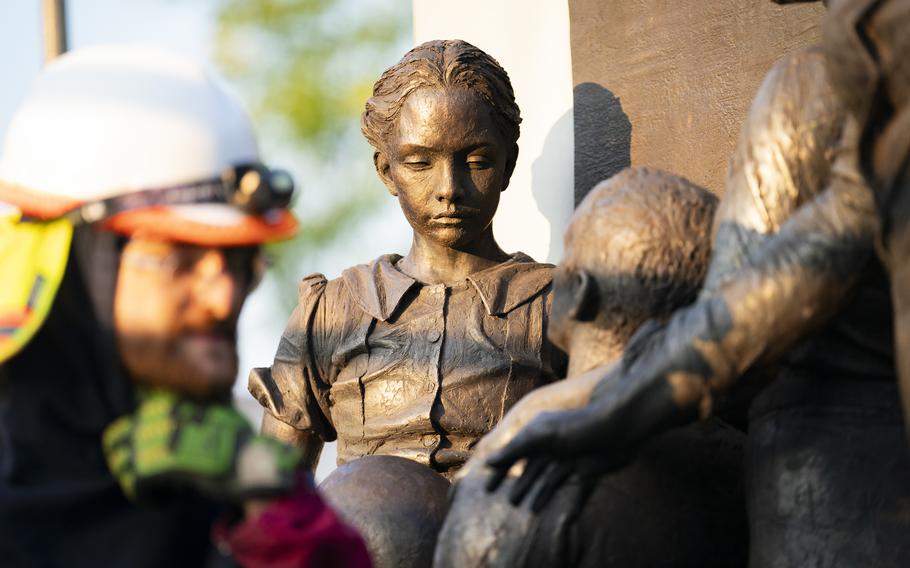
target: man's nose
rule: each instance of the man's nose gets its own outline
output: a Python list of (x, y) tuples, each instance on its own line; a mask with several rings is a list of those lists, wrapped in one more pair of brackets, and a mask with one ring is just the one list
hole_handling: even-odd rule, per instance
[(234, 277), (228, 268), (223, 251), (214, 249), (207, 252), (199, 261), (196, 267), (196, 280), (194, 284), (194, 294), (196, 302), (209, 313), (212, 318), (219, 321), (226, 320), (231, 315), (237, 287)]
[(435, 185), (436, 189), (436, 200), (443, 202), (450, 202), (457, 201), (463, 194), (463, 185), (461, 177), (461, 173), (452, 160), (445, 160), (440, 164)]

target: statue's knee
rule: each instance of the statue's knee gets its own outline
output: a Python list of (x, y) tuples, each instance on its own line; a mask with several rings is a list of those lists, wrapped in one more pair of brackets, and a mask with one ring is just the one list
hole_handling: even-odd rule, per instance
[(449, 485), (448, 481), (428, 467), (406, 459), (392, 456), (366, 456), (343, 465), (330, 474), (320, 486), (326, 498), (345, 521), (358, 530), (365, 540), (375, 568), (425, 568), (430, 566), (438, 533), (446, 514)]

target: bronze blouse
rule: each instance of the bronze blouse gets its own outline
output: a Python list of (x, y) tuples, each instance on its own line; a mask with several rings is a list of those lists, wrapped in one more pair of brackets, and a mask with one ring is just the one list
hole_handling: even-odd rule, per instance
[(329, 281), (321, 274), (308, 275), (300, 284), (298, 306), (290, 318), (271, 369), (253, 369), (248, 389), (273, 416), (298, 429), (311, 431), (326, 441), (338, 440), (338, 464), (369, 454), (396, 455), (427, 464), (442, 472), (451, 472), (466, 461), (478, 439), (491, 430), (514, 403), (531, 390), (564, 375), (565, 355), (545, 339), (551, 299), (551, 265), (537, 263), (520, 252), (504, 263), (476, 273), (455, 284), (423, 285), (395, 268), (399, 255), (385, 255), (369, 264), (348, 268), (339, 279)]

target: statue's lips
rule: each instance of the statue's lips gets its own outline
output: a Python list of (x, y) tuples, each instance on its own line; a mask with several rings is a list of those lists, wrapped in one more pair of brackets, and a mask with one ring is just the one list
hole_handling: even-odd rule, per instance
[(478, 210), (471, 208), (459, 208), (434, 215), (432, 219), (435, 223), (442, 224), (450, 224), (454, 225), (463, 223), (477, 214)]

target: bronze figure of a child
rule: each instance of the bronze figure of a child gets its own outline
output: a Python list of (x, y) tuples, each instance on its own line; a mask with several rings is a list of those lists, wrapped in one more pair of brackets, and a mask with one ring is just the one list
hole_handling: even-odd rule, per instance
[(381, 76), (362, 116), (362, 131), (375, 150), (374, 161), (378, 175), (399, 204), (413, 230), (413, 243), (407, 256), (389, 255), (345, 270), (341, 277), (330, 281), (320, 274), (308, 276), (300, 284), (299, 303), (281, 340), (272, 367), (252, 371), (249, 389), (266, 409), (263, 431), (304, 448), (314, 466), (323, 442), (338, 439), (338, 464), (372, 454), (404, 457), (429, 466), (448, 477), (467, 460), (476, 442), (526, 393), (561, 376), (565, 356), (546, 340), (552, 266), (535, 262), (523, 253), (503, 253), (493, 236), (492, 222), (502, 191), (506, 189), (517, 158), (520, 115), (507, 74), (492, 57), (464, 41), (431, 41), (415, 48)]

